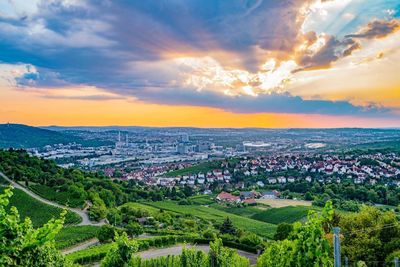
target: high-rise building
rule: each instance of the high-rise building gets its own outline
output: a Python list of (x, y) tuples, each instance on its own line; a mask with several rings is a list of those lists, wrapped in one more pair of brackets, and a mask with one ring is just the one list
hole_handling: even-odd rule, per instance
[(181, 135), (181, 142), (185, 143), (189, 142), (189, 135), (185, 133)]

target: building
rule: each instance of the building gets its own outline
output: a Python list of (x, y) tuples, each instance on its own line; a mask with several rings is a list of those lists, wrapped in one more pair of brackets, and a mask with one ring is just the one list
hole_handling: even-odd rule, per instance
[(240, 197), (232, 195), (232, 194), (225, 192), (221, 192), (221, 193), (217, 195), (216, 199), (219, 201), (232, 203), (236, 202), (240, 202)]
[(276, 190), (272, 190), (274, 191), (270, 191), (262, 192), (261, 195), (261, 199), (276, 199), (280, 197), (280, 193)]

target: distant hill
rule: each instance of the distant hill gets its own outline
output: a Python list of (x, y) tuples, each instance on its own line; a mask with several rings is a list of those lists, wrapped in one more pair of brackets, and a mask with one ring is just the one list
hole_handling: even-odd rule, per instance
[(0, 148), (25, 148), (42, 147), (46, 145), (59, 144), (66, 144), (74, 142), (81, 144), (85, 146), (94, 145), (92, 146), (100, 145), (104, 145), (105, 143), (101, 141), (95, 140), (85, 140), (79, 137), (50, 130), (19, 124), (0, 124)]

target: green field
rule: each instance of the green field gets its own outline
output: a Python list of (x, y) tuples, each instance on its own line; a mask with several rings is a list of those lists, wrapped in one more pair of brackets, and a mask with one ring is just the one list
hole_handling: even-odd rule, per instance
[(262, 211), (251, 216), (251, 218), (257, 220), (266, 222), (274, 224), (278, 224), (283, 222), (288, 223), (293, 223), (301, 220), (307, 217), (307, 215), (311, 207), (303, 206), (287, 206), (289, 207), (274, 208)]
[(257, 206), (237, 207), (226, 207), (216, 203), (212, 205), (211, 206), (211, 207), (225, 212), (235, 214), (241, 216), (250, 218), (254, 215), (259, 213), (265, 211), (265, 207), (264, 210)]
[(195, 196), (189, 197), (189, 199), (193, 204), (200, 205), (209, 205), (215, 203), (215, 195), (197, 195), (199, 196)]
[[(59, 217), (62, 210), (59, 208), (47, 205), (33, 198), (24, 192), (18, 189), (13, 189), (13, 195), (10, 199), (9, 207), (14, 206), (17, 208), (22, 219), (29, 217), (32, 222), (34, 227), (40, 226), (44, 224), (49, 220), (54, 217)], [(81, 218), (76, 214), (72, 212), (68, 212), (65, 220), (65, 224), (75, 224), (80, 222)], [(5, 188), (0, 188), (1, 193)]]
[(157, 208), (184, 214), (188, 214), (204, 219), (208, 221), (214, 221), (220, 223), (228, 216), (232, 221), (235, 226), (241, 229), (256, 233), (261, 236), (268, 238), (272, 238), (274, 234), (276, 229), (276, 225), (268, 223), (255, 220), (248, 218), (240, 216), (210, 207), (201, 206), (197, 205), (179, 205), (175, 202), (171, 201), (163, 201), (159, 202), (147, 202), (146, 204)]
[(61, 229), (61, 230), (57, 235), (55, 239), (56, 243), (56, 247), (59, 249), (63, 249), (74, 245), (82, 242), (89, 239), (96, 237), (100, 227), (94, 226), (68, 226), (70, 227), (65, 227)]

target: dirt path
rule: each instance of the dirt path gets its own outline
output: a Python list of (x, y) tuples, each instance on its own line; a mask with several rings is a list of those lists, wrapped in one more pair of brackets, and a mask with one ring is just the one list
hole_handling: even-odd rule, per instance
[(41, 202), (46, 204), (49, 205), (63, 209), (66, 209), (77, 214), (81, 217), (82, 221), (78, 224), (76, 225), (97, 225), (97, 226), (105, 224), (105, 222), (104, 221), (98, 222), (94, 222), (90, 221), (89, 217), (87, 212), (77, 208), (71, 208), (48, 200), (41, 197), (25, 187), (15, 182), (6, 176), (4, 173), (0, 172), (0, 176), (9, 182), (13, 187), (21, 190), (28, 194), (30, 196)]

